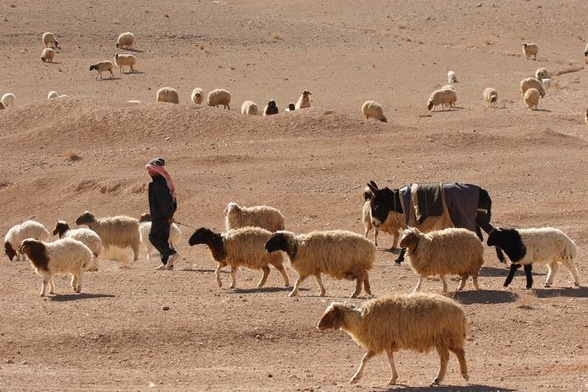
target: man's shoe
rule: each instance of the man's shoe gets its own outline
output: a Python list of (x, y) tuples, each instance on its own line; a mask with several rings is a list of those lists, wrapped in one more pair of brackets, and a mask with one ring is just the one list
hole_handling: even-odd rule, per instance
[(175, 252), (169, 256), (167, 264), (167, 269), (173, 269), (174, 264), (175, 262), (179, 257), (179, 253)]

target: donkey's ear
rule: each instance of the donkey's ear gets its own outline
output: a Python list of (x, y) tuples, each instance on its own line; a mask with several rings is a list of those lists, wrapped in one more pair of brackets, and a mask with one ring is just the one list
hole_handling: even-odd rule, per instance
[(378, 186), (377, 185), (374, 181), (370, 181), (367, 185), (370, 190), (375, 194), (378, 190)]

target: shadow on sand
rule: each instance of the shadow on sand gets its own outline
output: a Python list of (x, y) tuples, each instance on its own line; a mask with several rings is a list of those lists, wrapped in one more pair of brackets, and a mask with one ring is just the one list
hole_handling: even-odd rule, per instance
[(52, 297), (49, 297), (51, 301), (64, 301), (81, 300), (85, 299), (108, 298), (114, 298), (116, 295), (106, 294), (102, 294), (82, 293), (77, 294), (58, 294)]

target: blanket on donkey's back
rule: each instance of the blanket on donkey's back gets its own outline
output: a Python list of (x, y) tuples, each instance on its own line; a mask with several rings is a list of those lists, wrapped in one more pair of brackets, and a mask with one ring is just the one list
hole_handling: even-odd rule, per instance
[(430, 184), (418, 184), (416, 188), (417, 204), (415, 207), (415, 215), (416, 219), (419, 224), (423, 223), (428, 216), (439, 216), (443, 213), (442, 192), (441, 183), (432, 183)]

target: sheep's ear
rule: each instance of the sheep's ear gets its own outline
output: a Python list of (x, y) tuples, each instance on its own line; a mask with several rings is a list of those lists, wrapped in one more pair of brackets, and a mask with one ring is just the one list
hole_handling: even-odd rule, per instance
[(329, 310), (325, 313), (319, 322), (318, 327), (319, 330), (332, 329), (338, 330), (341, 325), (343, 317), (343, 311), (337, 307), (333, 305), (331, 305)]
[(412, 252), (417, 248), (419, 240), (418, 236), (417, 236), (413, 233), (408, 233), (402, 240), (400, 244), (401, 247), (405, 247), (409, 249)]

